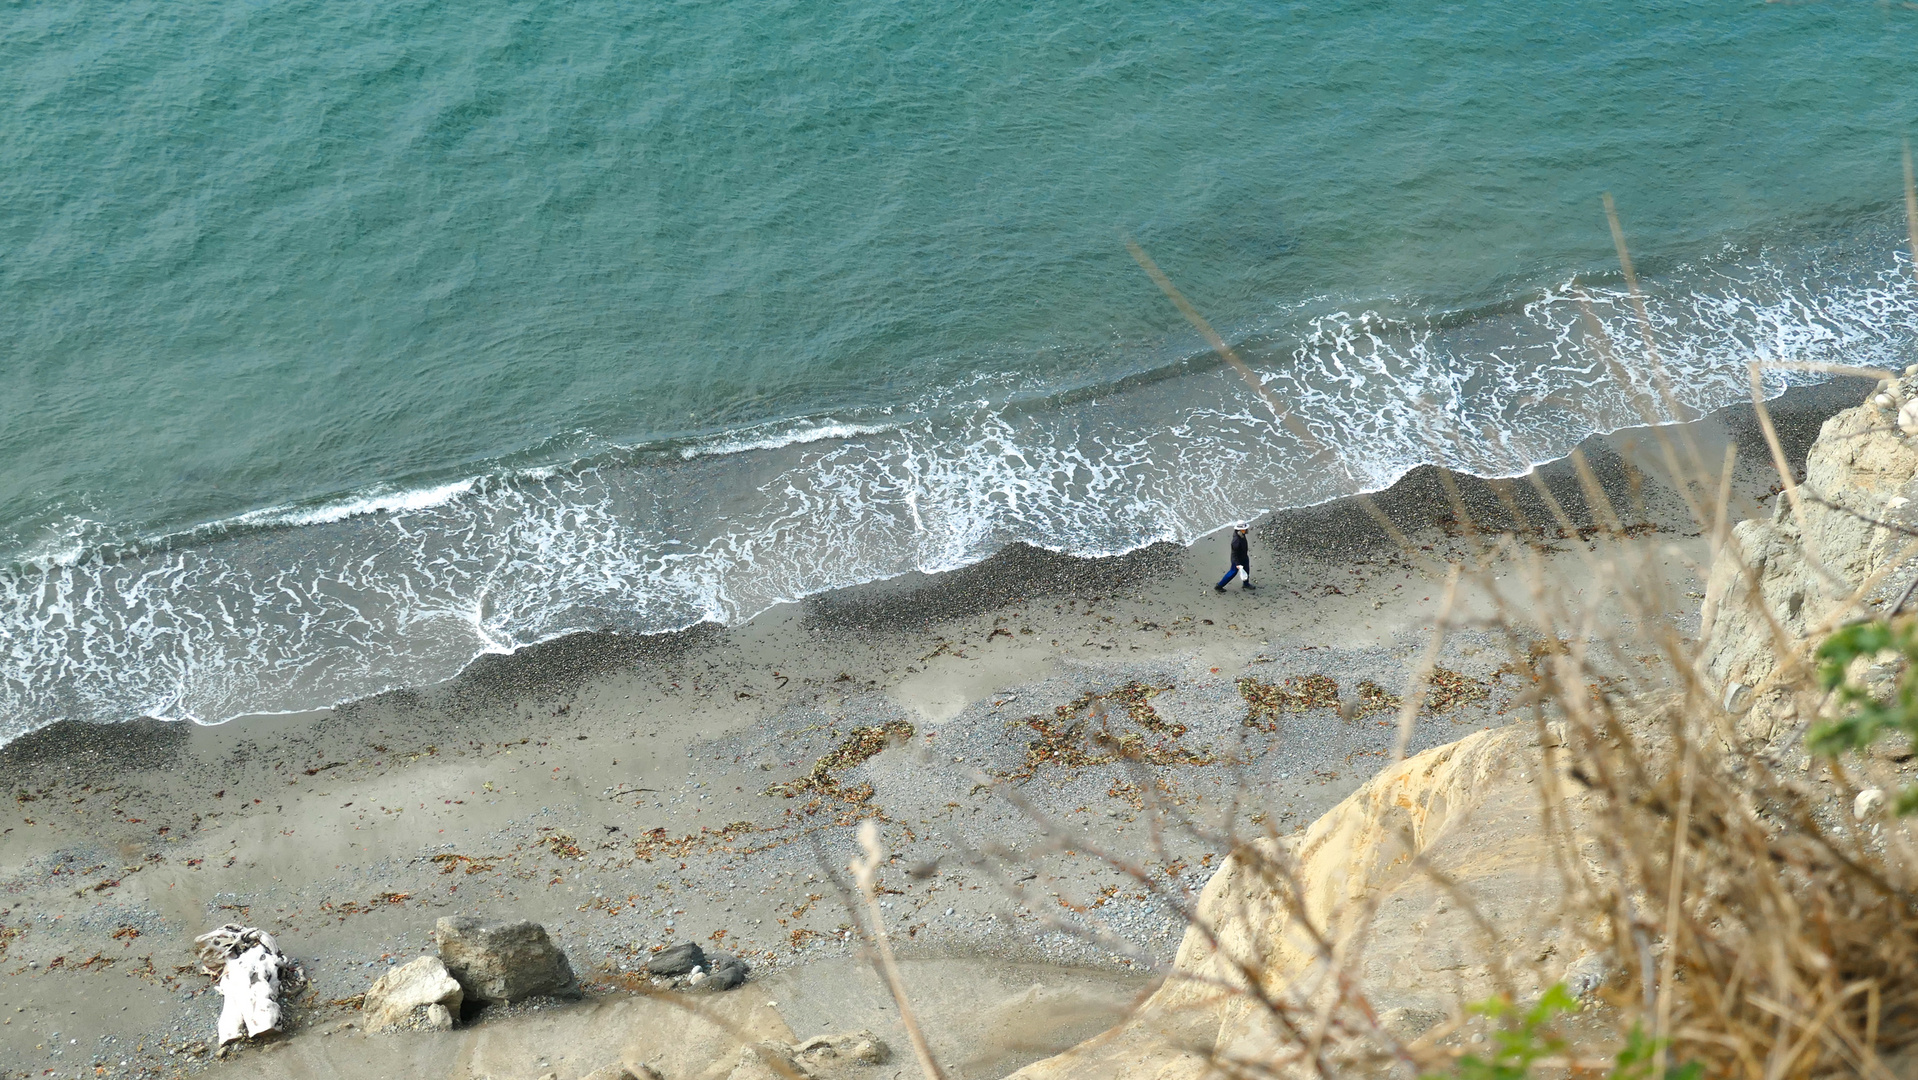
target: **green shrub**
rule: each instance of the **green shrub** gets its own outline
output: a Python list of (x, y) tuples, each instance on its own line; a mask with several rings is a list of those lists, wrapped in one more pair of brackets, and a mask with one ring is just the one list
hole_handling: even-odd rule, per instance
[[(1470, 1009), (1500, 1025), (1490, 1036), (1496, 1048), (1489, 1059), (1467, 1054), (1458, 1060), (1450, 1077), (1428, 1076), (1424, 1080), (1528, 1080), (1534, 1063), (1566, 1053), (1566, 1043), (1549, 1029), (1556, 1017), (1578, 1011), (1578, 1003), (1562, 983), (1553, 985), (1530, 1009), (1522, 1011), (1508, 999), (1494, 998), (1473, 1005)], [(1664, 1041), (1647, 1037), (1640, 1026), (1632, 1026), (1625, 1045), (1616, 1056), (1608, 1080), (1652, 1080), (1657, 1074), (1657, 1058)], [(1666, 1068), (1663, 1074), (1668, 1080), (1699, 1080), (1703, 1066), (1690, 1062), (1684, 1066)]]
[[(1867, 747), (1891, 729), (1902, 733), (1918, 750), (1918, 663), (1918, 623), (1907, 621), (1897, 626), (1881, 619), (1847, 625), (1829, 636), (1817, 650), (1819, 684), (1826, 692), (1836, 691), (1838, 705), (1846, 711), (1838, 718), (1815, 725), (1808, 735), (1808, 746), (1814, 753), (1829, 757)], [(1877, 659), (1888, 654), (1904, 660), (1891, 695), (1882, 698), (1847, 674), (1852, 663), (1861, 658)], [(1918, 786), (1901, 792), (1895, 806), (1899, 815), (1918, 811)]]

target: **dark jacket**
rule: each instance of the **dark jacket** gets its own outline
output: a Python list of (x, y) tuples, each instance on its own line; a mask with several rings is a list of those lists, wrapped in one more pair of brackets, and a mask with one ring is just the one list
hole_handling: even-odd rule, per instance
[(1249, 548), (1246, 534), (1235, 532), (1232, 537), (1230, 547), (1231, 565), (1249, 568)]

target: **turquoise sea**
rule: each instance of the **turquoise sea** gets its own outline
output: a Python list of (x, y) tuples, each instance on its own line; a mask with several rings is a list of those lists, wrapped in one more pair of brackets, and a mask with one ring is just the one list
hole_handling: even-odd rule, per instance
[[(1741, 398), (1750, 359), (1900, 364), (1918, 359), (1918, 294), (1903, 243), (1901, 143), (1918, 125), (1918, 9), (1903, 3), (1381, 3), (637, 2), (501, 3), (14, 0), (0, 12), (0, 493), (0, 741), (57, 719), (198, 718), (303, 709), (451, 676), (474, 657), (585, 629), (668, 631), (868, 579), (970, 564), (1014, 540), (1087, 555), (1193, 538), (1235, 518), (1384, 486), (1423, 461), (1509, 475), (1636, 418), (1573, 301), (1588, 295), (1632, 379), (1650, 378), (1599, 198), (1612, 192), (1647, 291), (1663, 361), (1688, 409)], [(1329, 450), (1313, 456), (1205, 346), (1126, 252), (1135, 238)]]

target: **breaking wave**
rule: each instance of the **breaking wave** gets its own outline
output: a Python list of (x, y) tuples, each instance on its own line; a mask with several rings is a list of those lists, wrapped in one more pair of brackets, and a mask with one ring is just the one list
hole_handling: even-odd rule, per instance
[[(474, 658), (589, 629), (652, 633), (749, 618), (775, 604), (911, 571), (945, 571), (981, 560), (1013, 541), (1080, 555), (1112, 555), (1160, 541), (1188, 542), (1238, 518), (1384, 488), (1426, 462), (1487, 476), (1514, 475), (1566, 453), (1588, 434), (1637, 424), (1662, 368), (1682, 411), (1715, 409), (1746, 397), (1749, 361), (1904, 365), (1918, 336), (1918, 302), (1909, 265), (1880, 243), (1869, 258), (1727, 256), (1665, 275), (1648, 301), (1657, 357), (1649, 356), (1630, 300), (1614, 289), (1562, 284), (1490, 311), (1415, 321), (1338, 310), (1238, 329), (1240, 352), (1310, 433), (1307, 439), (1281, 425), (1238, 374), (1201, 363), (1176, 363), (1108, 385), (1067, 390), (996, 374), (884, 413), (799, 417), (682, 445), (621, 448), (555, 468), (507, 470), (260, 511), (172, 536), (113, 544), (95, 527), (0, 570), (0, 742), (62, 718), (111, 722), (145, 716), (215, 722), (243, 714), (303, 710), (452, 677)], [(1769, 391), (1818, 376), (1772, 371)]]

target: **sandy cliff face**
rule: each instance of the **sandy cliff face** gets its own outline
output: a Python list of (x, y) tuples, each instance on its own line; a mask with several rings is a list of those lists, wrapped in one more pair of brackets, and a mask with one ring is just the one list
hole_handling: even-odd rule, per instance
[[(1208, 1055), (1265, 1059), (1281, 1036), (1265, 1011), (1243, 992), (1246, 970), (1261, 971), (1264, 992), (1300, 1005), (1322, 1001), (1327, 969), (1314, 931), (1339, 955), (1358, 954), (1361, 983), (1374, 991), (1369, 1003), (1391, 1029), (1409, 1037), (1434, 1023), (1459, 1001), (1484, 998), (1499, 989), (1499, 976), (1484, 958), (1507, 956), (1523, 981), (1512, 989), (1522, 995), (1540, 990), (1524, 973), (1543, 957), (1547, 971), (1561, 972), (1581, 958), (1556, 916), (1562, 881), (1539, 821), (1542, 748), (1531, 730), (1508, 728), (1478, 733), (1388, 768), (1297, 837), (1279, 841), (1296, 860), (1296, 887), (1253, 866), (1270, 861), (1236, 856), (1225, 863), (1203, 891), (1197, 915), (1217, 936), (1188, 929), (1171, 978), (1126, 1024), (1062, 1055), (1033, 1064), (1015, 1075), (1026, 1080), (1088, 1080), (1120, 1077), (1159, 1080), (1205, 1075)], [(1458, 884), (1457, 893), (1440, 887), (1432, 870)]]
[[(1737, 558), (1721, 557), (1714, 566), (1704, 605), (1708, 624), (1702, 655), (1707, 673), (1738, 717), (1739, 733), (1756, 742), (1782, 745), (1801, 733), (1815, 703), (1795, 701), (1776, 687), (1780, 655), (1807, 655), (1813, 639), (1832, 626), (1865, 612), (1851, 597), (1882, 574), (1883, 581), (1868, 593), (1882, 607), (1894, 602), (1909, 575), (1892, 574), (1914, 536), (1873, 522), (1882, 522), (1908, 528), (1918, 525), (1918, 441), (1899, 430), (1893, 410), (1868, 402), (1829, 418), (1808, 456), (1801, 492), (1802, 523), (1781, 494), (1772, 519), (1741, 522), (1731, 532)], [(1907, 378), (1899, 390), (1899, 401), (1918, 395), (1918, 378)]]

